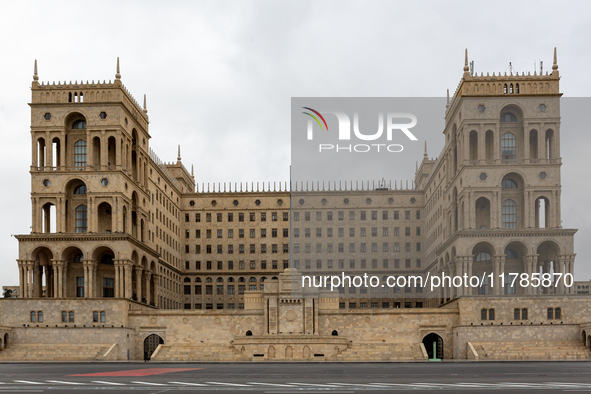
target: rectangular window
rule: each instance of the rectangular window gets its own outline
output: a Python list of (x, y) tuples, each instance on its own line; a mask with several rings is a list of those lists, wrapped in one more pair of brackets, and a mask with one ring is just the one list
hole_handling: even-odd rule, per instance
[(233, 245), (228, 245), (228, 254), (233, 254)]
[(421, 235), (421, 232), (420, 227), (416, 227), (416, 235), (419, 236)]
[(421, 266), (421, 259), (417, 259), (416, 261), (416, 265), (419, 269)]
[(305, 230), (305, 237), (309, 238), (310, 236), (310, 229), (308, 228), (306, 229)]
[(331, 212), (327, 212), (327, 219), (328, 221), (332, 221), (333, 219), (333, 213)]
[(351, 253), (355, 252), (355, 243), (350, 243), (349, 252), (353, 252)]
[(267, 269), (266, 260), (262, 260), (261, 263), (261, 268), (262, 270), (266, 270)]
[(272, 260), (272, 269), (277, 269), (278, 267), (278, 261), (276, 260)]
[(321, 221), (322, 219), (322, 213), (320, 212), (316, 212), (316, 219), (317, 221)]
[(222, 230), (220, 229), (218, 230), (217, 231), (217, 238), (222, 238)]
[(190, 236), (190, 230), (185, 230), (185, 238), (189, 238)]
[(266, 214), (265, 212), (261, 212), (261, 221), (266, 221)]
[(202, 309), (202, 304), (200, 303), (196, 303), (195, 305), (195, 309), (200, 309), (198, 310)]
[(395, 269), (400, 268), (400, 266), (399, 259), (394, 259), (394, 267)]
[(386, 227), (384, 228), (383, 229), (383, 236), (388, 236), (388, 228)]
[(378, 250), (377, 243), (372, 243), (372, 252), (377, 252)]
[(410, 211), (405, 211), (405, 220), (410, 220)]
[(227, 309), (232, 310), (236, 309), (235, 308), (235, 304), (233, 303), (228, 303), (227, 308)]
[(197, 295), (201, 295), (202, 293), (202, 285), (196, 285), (194, 286), (195, 294)]
[(416, 251), (421, 251), (421, 246), (420, 242), (417, 242), (416, 245)]
[(295, 253), (299, 253), (299, 244), (294, 244), (293, 248), (293, 252)]
[(228, 261), (228, 270), (233, 270), (233, 261)]
[(228, 229), (228, 238), (233, 238), (233, 229)]
[(272, 244), (272, 253), (277, 253), (278, 251), (278, 249), (277, 244)]
[(253, 212), (252, 211), (249, 215), (250, 221), (252, 222), (256, 220), (255, 217), (255, 213)]
[(364, 269), (367, 267), (367, 264), (365, 259), (362, 259), (360, 265), (361, 263), (361, 268)]
[(343, 269), (344, 267), (344, 260), (339, 260), (338, 263), (338, 267), (339, 269)]
[(321, 228), (317, 228), (316, 231), (316, 237), (321, 237), (322, 235), (322, 230)]
[(79, 205), (75, 210), (75, 232), (78, 233), (83, 233), (87, 232), (87, 206), (85, 205)]
[(383, 259), (383, 268), (388, 268), (389, 262), (388, 264), (388, 259)]
[(261, 244), (261, 253), (266, 253), (267, 250), (266, 245), (267, 244)]
[(327, 228), (327, 237), (332, 237), (333, 233), (332, 228)]
[(239, 229), (239, 238), (244, 238), (244, 229)]
[(227, 294), (231, 295), (235, 294), (235, 290), (234, 285), (228, 285), (227, 288)]
[(201, 270), (201, 263), (200, 261), (196, 261), (196, 270)]
[(206, 264), (206, 268), (207, 270), (211, 270), (212, 268), (212, 263), (211, 261), (207, 261)]
[(321, 243), (317, 243), (316, 246), (316, 253), (321, 253), (322, 251), (322, 245)]
[(343, 237), (344, 235), (344, 228), (339, 228), (338, 231), (338, 235), (339, 237)]
[(233, 213), (228, 213), (228, 222), (233, 222)]
[(389, 244), (387, 243), (383, 243), (383, 252), (388, 252), (388, 251), (389, 247), (388, 249)]
[(285, 238), (289, 237), (289, 229), (283, 229), (283, 237)]
[(114, 297), (114, 279), (112, 278), (103, 278), (103, 297)]
[(245, 253), (244, 248), (244, 244), (240, 244), (239, 247), (239, 253)]
[(222, 213), (217, 213), (217, 222), (222, 222)]
[(372, 211), (371, 214), (372, 216), (372, 220), (377, 220), (377, 211)]
[(405, 230), (405, 236), (409, 236), (411, 235), (411, 231), (410, 227), (406, 227)]
[(185, 222), (189, 222), (189, 214), (185, 214)]
[(201, 230), (197, 229), (195, 233), (195, 237), (198, 239), (201, 238)]
[(219, 270), (223, 270), (223, 262), (221, 261), (217, 261), (217, 269)]
[(383, 220), (387, 220), (388, 218), (388, 211), (383, 211), (383, 215), (381, 216), (383, 216)]
[(277, 212), (272, 212), (272, 221), (277, 221)]
[(333, 260), (327, 260), (327, 267), (330, 269), (334, 268), (333, 267)]
[(338, 245), (338, 249), (339, 253), (345, 252), (344, 251), (344, 245), (343, 243), (339, 243)]
[(283, 244), (283, 253), (289, 253), (289, 244)]
[(316, 267), (317, 269), (321, 269), (322, 267), (322, 262), (321, 260), (317, 260), (316, 263)]
[(74, 158), (75, 166), (77, 167), (81, 167), (86, 166), (87, 162), (87, 144), (85, 140), (80, 140), (75, 143), (74, 150)]
[(84, 297), (84, 277), (76, 277), (76, 297)]
[(372, 235), (373, 237), (377, 236), (377, 228), (373, 228), (371, 229)]
[(255, 236), (255, 229), (250, 229), (250, 238), (255, 238), (256, 234)]
[(261, 238), (266, 238), (266, 229), (261, 229)]
[(244, 222), (244, 213), (239, 213), (238, 216), (239, 214), (238, 219), (239, 217), (239, 222)]
[(411, 268), (411, 261), (410, 259), (406, 259), (405, 262), (405, 267), (407, 268)]
[(223, 253), (222, 249), (222, 245), (217, 245), (217, 253), (219, 254)]
[(395, 211), (393, 212), (394, 220), (399, 220), (399, 211)]
[(297, 229), (293, 229), (293, 236), (294, 238), (298, 238), (299, 236), (299, 229), (295, 228)]
[(350, 268), (353, 269), (355, 268), (355, 260), (350, 260)]
[(343, 211), (339, 211), (338, 214), (338, 220), (340, 221), (344, 220), (344, 213)]
[(212, 230), (208, 229), (207, 231), (206, 229), (206, 238), (211, 238), (212, 236)]
[(277, 229), (272, 229), (272, 238), (277, 238)]
[(216, 294), (219, 295), (223, 295), (224, 293), (224, 288), (223, 290), (224, 286), (222, 285), (216, 285)]
[(360, 219), (362, 220), (366, 220), (366, 211), (361, 211), (360, 214)]
[(355, 213), (354, 211), (350, 211), (349, 214), (349, 220), (351, 221), (355, 220)]
[(206, 213), (206, 222), (211, 222), (212, 218), (211, 220), (211, 213)]
[(405, 250), (406, 252), (410, 252), (411, 250), (410, 243), (405, 243)]
[(249, 247), (250, 253), (256, 253), (255, 248), (255, 244), (250, 244), (250, 249)]
[(201, 217), (200, 213), (196, 213), (195, 216), (195, 222), (201, 222)]
[(360, 246), (360, 251), (362, 252), (366, 252), (366, 243), (361, 243)]
[(420, 219), (421, 215), (420, 214), (420, 210), (417, 210), (416, 213), (416, 219)]
[(350, 237), (354, 237), (355, 235), (355, 230), (354, 228), (350, 228), (349, 231), (349, 235)]
[(239, 294), (244, 294), (245, 290), (245, 285), (241, 285), (237, 286), (239, 287), (238, 292), (239, 290)]
[(283, 221), (288, 221), (289, 219), (289, 213), (287, 212), (283, 212)]
[(327, 246), (327, 253), (332, 253), (333, 251), (333, 245), (332, 243), (328, 243)]
[(394, 236), (399, 236), (399, 227), (395, 227), (394, 230)]
[(250, 261), (250, 268), (251, 270), (255, 270), (256, 268), (256, 262), (254, 261)]
[(206, 285), (206, 295), (212, 295), (213, 293), (213, 289), (212, 285)]
[(186, 295), (190, 295), (191, 293), (191, 286), (189, 285), (184, 285), (184, 294)]

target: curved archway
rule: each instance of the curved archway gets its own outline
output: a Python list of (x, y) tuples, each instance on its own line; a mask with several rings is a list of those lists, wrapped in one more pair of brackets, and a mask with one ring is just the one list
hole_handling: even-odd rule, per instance
[(480, 242), (475, 245), (472, 251), (473, 258), (472, 275), (475, 276), (483, 277), (482, 285), (474, 289), (468, 291), (472, 291), (479, 295), (486, 295), (490, 294), (489, 287), (488, 276), (484, 274), (493, 272), (493, 256), (498, 255), (494, 246), (488, 242)]
[(245, 335), (248, 336), (252, 336), (253, 334), (251, 330), (248, 330)]
[(424, 345), (428, 355), (429, 359), (444, 359), (444, 342), (442, 337), (435, 333), (429, 333), (423, 338), (422, 342)]
[(331, 334), (333, 336), (338, 336), (338, 331), (337, 330), (333, 330)]
[(475, 207), (476, 229), (491, 229), (491, 205), (489, 199), (485, 197), (481, 197), (476, 200)]
[(156, 334), (152, 334), (148, 336), (147, 336), (144, 341), (144, 358), (145, 360), (149, 360), (156, 349), (159, 345), (164, 344), (164, 340), (158, 335)]
[(7, 333), (5, 333), (4, 338), (4, 348), (7, 348), (9, 345), (9, 334)]
[(98, 213), (97, 217), (98, 231), (100, 233), (112, 233), (112, 213), (111, 206), (108, 202), (103, 202), (98, 205), (97, 212)]
[(91, 256), (97, 266), (97, 268), (92, 278), (94, 297), (112, 298), (116, 296), (115, 291), (115, 268), (114, 263), (115, 255), (112, 249), (106, 246), (99, 246), (92, 251)]
[[(33, 297), (55, 297), (54, 288), (54, 280), (56, 274), (54, 269), (52, 259), (53, 261), (54, 256), (53, 252), (46, 246), (39, 246), (31, 253), (31, 257), (35, 262), (38, 268), (34, 273), (33, 282)], [(43, 294), (42, 285), (45, 285), (47, 291)]]
[(85, 257), (84, 253), (78, 246), (69, 246), (62, 251), (61, 259), (65, 261), (65, 277), (63, 285), (63, 297), (85, 297), (85, 282), (84, 271), (82, 261)]

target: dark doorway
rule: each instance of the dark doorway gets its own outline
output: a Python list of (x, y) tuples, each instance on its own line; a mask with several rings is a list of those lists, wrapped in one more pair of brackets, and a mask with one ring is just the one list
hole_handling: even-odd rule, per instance
[[(428, 354), (428, 359), (443, 359), (444, 357), (443, 339), (438, 335), (434, 333), (429, 333), (431, 334), (426, 335), (422, 341)], [(436, 344), (434, 349), (434, 342)], [(434, 354), (434, 350), (436, 351), (436, 354)]]
[(144, 341), (144, 358), (145, 356), (148, 360), (159, 345), (164, 343), (163, 339), (159, 336), (155, 334), (150, 334)]

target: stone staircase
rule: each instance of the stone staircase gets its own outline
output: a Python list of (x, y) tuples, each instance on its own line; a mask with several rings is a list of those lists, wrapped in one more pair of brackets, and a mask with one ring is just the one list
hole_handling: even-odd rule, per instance
[(52, 344), (41, 343), (37, 344), (12, 344), (0, 352), (0, 361), (93, 361), (98, 359), (112, 346), (107, 344), (87, 344), (83, 345), (65, 344)]
[(233, 346), (229, 345), (182, 345), (176, 344), (174, 345), (162, 345), (158, 353), (152, 356), (151, 361), (247, 361), (251, 359), (237, 351)]
[(420, 344), (390, 343), (365, 343), (363, 344), (352, 344), (343, 351), (330, 358), (331, 361), (407, 361), (426, 360)]
[(591, 359), (591, 353), (581, 341), (523, 341), (521, 342), (473, 342), (472, 345), (477, 355), (477, 360), (530, 360), (541, 359), (554, 360)]

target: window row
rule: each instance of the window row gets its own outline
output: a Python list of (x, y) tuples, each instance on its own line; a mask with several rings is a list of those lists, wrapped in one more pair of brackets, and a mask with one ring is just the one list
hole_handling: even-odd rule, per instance
[[(238, 285), (236, 290), (235, 285), (215, 285), (215, 293), (213, 285), (184, 285), (184, 295), (222, 295), (226, 294), (229, 295), (233, 295), (237, 294), (240, 295), (244, 294), (247, 289), (246, 287), (247, 285)], [(264, 284), (261, 283), (257, 289), (257, 284), (249, 284), (248, 287), (248, 291), (256, 291), (260, 289), (260, 291), (264, 291)], [(193, 287), (194, 292), (191, 291)]]
[[(227, 222), (233, 222), (236, 217), (238, 222), (245, 222), (245, 213), (240, 213), (228, 212), (227, 215)], [(216, 222), (223, 222), (223, 213), (205, 213), (205, 222), (212, 222), (214, 215), (215, 215)], [(289, 212), (285, 211), (278, 214), (278, 212), (271, 212), (271, 221), (278, 221), (278, 217), (281, 216), (283, 221), (289, 221)], [(256, 221), (256, 212), (252, 212), (248, 213), (249, 221), (253, 222)], [(267, 212), (260, 212), (260, 221), (267, 221)], [(202, 218), (202, 213), (195, 213), (195, 222), (201, 222)], [(185, 217), (185, 222), (190, 222), (190, 214), (186, 212)]]
[[(374, 259), (370, 260), (362, 259), (358, 261), (351, 259), (347, 261), (343, 260), (338, 260), (334, 261), (329, 259), (324, 262), (321, 260), (305, 260), (303, 265), (300, 264), (300, 260), (294, 260), (294, 266), (297, 270), (301, 268), (310, 269), (313, 267), (317, 269), (322, 269), (324, 268), (331, 269), (335, 268), (342, 269), (346, 268), (351, 269), (361, 268), (360, 269), (372, 268), (376, 269), (381, 268), (393, 268), (397, 269), (402, 268), (421, 268), (421, 259), (414, 259), (415, 265), (412, 264), (413, 259), (380, 259), (382, 260)], [(403, 261), (403, 266), (401, 265), (401, 261)]]
[[(392, 249), (389, 243), (385, 242), (380, 245), (377, 243), (365, 244), (367, 243), (360, 243), (357, 247), (357, 243), (349, 243), (348, 245), (347, 252), (352, 253), (357, 251), (362, 253), (370, 251), (373, 252), (401, 252), (401, 244), (397, 242), (392, 244)], [(323, 249), (323, 244), (319, 243), (315, 243), (315, 253), (324, 253), (322, 252), (331, 253), (335, 252), (344, 253), (345, 251), (345, 243), (340, 243), (336, 245), (336, 251), (332, 243), (325, 244), (327, 248)], [(303, 253), (312, 253), (312, 244), (307, 243), (304, 244)], [(409, 242), (404, 243), (404, 252), (412, 252), (412, 244)], [(301, 251), (300, 244), (294, 243), (293, 248), (293, 253), (300, 253)], [(415, 245), (415, 249), (417, 252), (421, 251), (421, 243), (417, 242)]]
[[(240, 244), (236, 250), (233, 245), (227, 245), (225, 253), (224, 251), (224, 245), (215, 245), (215, 250), (213, 245), (205, 245), (205, 253), (210, 254), (215, 253), (220, 254), (224, 253), (230, 254), (234, 254), (235, 252), (239, 254), (244, 254), (246, 249), (244, 244)], [(279, 253), (279, 244), (271, 244), (270, 253)], [(252, 254), (257, 253), (256, 248), (256, 244), (249, 244), (248, 247), (248, 252)], [(260, 244), (259, 253), (267, 253), (268, 249), (266, 244)], [(289, 253), (289, 244), (283, 244), (281, 250), (282, 253)], [(201, 245), (195, 245), (195, 254), (202, 254), (202, 249)], [(191, 253), (190, 245), (185, 245), (185, 253)]]
[[(370, 303), (366, 302), (359, 302), (359, 309), (368, 309), (368, 304), (370, 309), (379, 309), (381, 304), (381, 309), (387, 309), (391, 308), (398, 309), (404, 304), (404, 308), (423, 308), (423, 302), (419, 301), (415, 302), (413, 307), (413, 302), (408, 301), (403, 303), (399, 302), (392, 302), (394, 303), (387, 302), (371, 301)], [(346, 303), (341, 301), (339, 304), (339, 309), (357, 309), (357, 302), (350, 302)]]
[[(271, 229), (270, 234), (270, 238), (277, 238), (280, 231), (279, 229)], [(214, 230), (208, 229), (205, 232), (205, 238), (213, 238), (214, 234)], [(215, 237), (219, 239), (223, 238), (223, 230), (218, 228), (215, 232)], [(200, 239), (202, 238), (202, 229), (195, 229), (195, 238)], [(234, 229), (227, 229), (227, 238), (234, 238)], [(245, 238), (245, 234), (246, 234), (244, 229), (238, 229), (238, 238)], [(249, 229), (249, 238), (256, 238), (256, 229)], [(267, 229), (260, 229), (260, 238), (267, 238)], [(289, 229), (285, 228), (281, 231), (283, 238), (289, 237)], [(185, 238), (190, 238), (191, 230), (186, 229), (185, 232)]]
[[(368, 228), (359, 228), (359, 236), (363, 237), (368, 236)], [(311, 237), (312, 232), (310, 228), (305, 228), (303, 231), (303, 237)], [(370, 228), (370, 234), (374, 237), (378, 236), (379, 231), (377, 227)], [(404, 227), (404, 236), (412, 236), (412, 231), (411, 227)], [(390, 232), (389, 227), (383, 227), (381, 233), (382, 236), (389, 236)], [(338, 237), (345, 237), (345, 228), (338, 228), (337, 233)], [(321, 228), (315, 228), (315, 237), (322, 237), (323, 229)], [(296, 238), (300, 237), (300, 228), (293, 228), (293, 237)], [(356, 236), (356, 228), (349, 228), (348, 236), (352, 237)], [(333, 237), (333, 228), (326, 228), (326, 237)], [(394, 227), (393, 236), (400, 236), (400, 227)], [(421, 235), (421, 227), (416, 227), (414, 233), (417, 237)]]
[[(226, 303), (228, 304), (220, 303), (204, 303), (206, 304), (198, 303), (194, 303), (194, 309), (199, 310), (203, 309), (210, 310), (221, 310), (226, 309), (230, 310), (239, 309), (244, 309), (244, 303), (238, 303), (236, 306), (236, 303)], [(184, 303), (184, 309), (191, 309), (192, 304), (188, 303)], [(225, 309), (224, 307), (225, 304)]]
[[(269, 263), (265, 260), (260, 260), (260, 265), (254, 260), (247, 262), (242, 260), (237, 262), (237, 269), (242, 270), (247, 268), (251, 270), (261, 269), (262, 270), (271, 269), (275, 270), (280, 268), (285, 269), (289, 268), (289, 260), (283, 260), (280, 262), (277, 260), (273, 260)], [(226, 261), (226, 267), (224, 268), (224, 261), (206, 261), (203, 265), (201, 261), (195, 261), (195, 270), (212, 270), (215, 265), (217, 270), (234, 270), (235, 266), (234, 261)], [(185, 270), (191, 270), (191, 263), (186, 260), (185, 265)]]
[[(529, 320), (528, 312), (528, 308), (514, 308), (513, 313), (513, 320)], [(547, 308), (547, 320), (557, 320), (561, 319), (561, 308)], [(480, 320), (495, 320), (495, 309), (488, 309), (482, 308)]]
[[(61, 311), (61, 323), (75, 323), (75, 311)], [(39, 323), (45, 322), (44, 321), (43, 311), (30, 311), (30, 322), (34, 323), (38, 322)], [(99, 322), (103, 323), (106, 322), (106, 311), (93, 311), (92, 314), (93, 318), (93, 322)]]
[[(320, 221), (324, 220), (330, 221), (334, 220), (333, 211), (324, 212), (325, 216), (325, 220), (323, 216), (323, 212), (317, 211), (315, 214), (316, 221)], [(312, 212), (307, 212), (293, 211), (293, 221), (299, 221), (301, 212), (304, 221), (310, 221), (312, 216)], [(368, 211), (359, 211), (359, 220), (368, 220)], [(369, 211), (369, 218), (372, 220), (378, 220), (378, 210), (375, 211)], [(390, 216), (390, 211), (385, 210), (381, 212), (381, 220), (388, 220)], [(337, 219), (341, 221), (345, 220), (345, 211), (337, 211)], [(349, 211), (348, 218), (351, 221), (356, 220), (356, 211)], [(400, 211), (394, 211), (392, 216), (394, 220), (400, 220)], [(404, 220), (411, 220), (411, 211), (404, 211)], [(415, 219), (420, 219), (421, 215), (419, 210), (415, 210)]]

